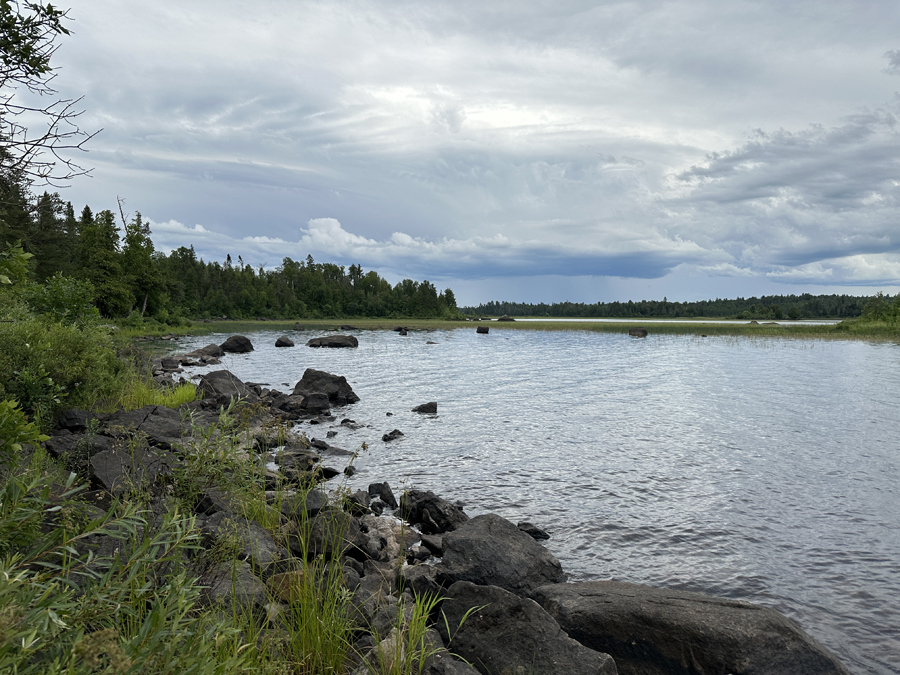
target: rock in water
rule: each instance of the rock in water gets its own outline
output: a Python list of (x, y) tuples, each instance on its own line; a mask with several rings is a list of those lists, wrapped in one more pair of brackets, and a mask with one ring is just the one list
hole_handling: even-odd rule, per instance
[(775, 610), (746, 602), (694, 593), (611, 581), (566, 584), (554, 584), (537, 589), (533, 597), (555, 618), (570, 637), (593, 649), (612, 654), (622, 674), (665, 675), (672, 673), (732, 673), (736, 675), (848, 675), (847, 669), (827, 649), (801, 630), (795, 623)]
[(294, 347), (295, 343), (286, 336), (281, 336), (276, 340), (275, 345), (277, 347)]
[(358, 347), (358, 342), (357, 337), (345, 335), (334, 335), (325, 337), (313, 338), (307, 342), (307, 347), (322, 348), (354, 348)]
[(629, 330), (629, 335), (633, 337), (638, 337), (640, 338), (647, 337), (648, 333), (647, 329), (642, 327), (634, 327)]
[(402, 495), (400, 501), (400, 515), (411, 524), (419, 524), (423, 533), (428, 534), (437, 534), (456, 529), (468, 521), (468, 517), (459, 506), (453, 504), (430, 491), (410, 490)]
[(302, 379), (298, 382), (293, 391), (294, 395), (301, 395), (305, 397), (320, 393), (326, 395), (330, 403), (334, 405), (344, 405), (354, 403), (360, 400), (347, 382), (346, 377), (333, 375), (329, 373), (309, 368), (304, 373)]
[(498, 586), (514, 593), (527, 596), (539, 587), (564, 581), (565, 577), (559, 562), (552, 553), (509, 521), (495, 514), (485, 514), (474, 517), (451, 532), (445, 534), (443, 540), (444, 554), (440, 568), (447, 577), (456, 581), (469, 581), (476, 584)]
[(225, 342), (220, 345), (221, 349), (225, 352), (230, 353), (247, 353), (254, 350), (252, 343), (247, 337), (239, 335), (235, 335), (229, 337)]
[(390, 432), (383, 435), (381, 440), (384, 442), (389, 442), (400, 438), (405, 435), (398, 429), (395, 429)]
[(203, 392), (204, 398), (211, 398), (228, 397), (233, 399), (238, 398), (242, 398), (255, 401), (257, 397), (253, 393), (240, 379), (227, 370), (221, 370), (208, 373), (202, 376), (199, 385), (199, 389)]
[(480, 672), (501, 675), (509, 673), (556, 675), (617, 675), (616, 664), (611, 656), (583, 646), (565, 634), (554, 619), (536, 603), (495, 586), (482, 586), (459, 580), (448, 589), (441, 610), (446, 619), (438, 622), (438, 630), (453, 652), (477, 666)]
[(478, 326), (475, 331), (479, 334), (488, 334), (489, 332), (489, 327), (487, 326)]
[(412, 409), (412, 413), (413, 412), (424, 414), (437, 414), (437, 402), (429, 402), (417, 406)]

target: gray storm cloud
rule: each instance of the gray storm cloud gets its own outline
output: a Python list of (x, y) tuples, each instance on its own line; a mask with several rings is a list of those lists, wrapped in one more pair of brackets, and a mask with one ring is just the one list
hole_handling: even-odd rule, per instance
[(748, 290), (770, 288), (895, 286), (898, 282), (896, 74), (900, 74), (900, 5), (880, 0), (855, 9), (838, 2), (720, 2), (704, 1), (456, 3), (368, 2), (160, 2), (125, 6), (112, 0), (76, 0), (72, 8), (74, 34), (58, 53), (59, 85), (66, 95), (85, 95), (84, 127), (105, 129), (91, 146), (94, 179), (78, 181), (64, 198), (105, 209), (121, 194), (153, 221), (161, 249), (194, 243), (206, 258), (246, 252), (269, 264), (310, 253), (408, 276), (472, 279), (537, 276), (666, 280), (691, 296), (715, 295), (718, 279), (740, 280)]

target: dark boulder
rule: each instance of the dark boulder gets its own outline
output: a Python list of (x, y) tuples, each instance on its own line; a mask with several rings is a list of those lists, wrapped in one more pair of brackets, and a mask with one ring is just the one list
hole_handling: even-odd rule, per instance
[(293, 327), (292, 329), (295, 331), (301, 332), (305, 330), (304, 326), (298, 322), (296, 322)]
[(847, 675), (847, 671), (829, 651), (805, 633), (792, 621), (775, 610), (746, 602), (686, 592), (610, 581), (547, 585), (535, 591), (534, 597), (572, 638), (593, 649), (610, 653), (616, 660), (620, 673), (647, 675), (730, 673), (737, 675)]
[(392, 491), (387, 481), (382, 483), (373, 483), (368, 486), (368, 494), (372, 497), (379, 497), (388, 507), (395, 509), (399, 506)]
[(293, 347), (295, 346), (294, 342), (285, 336), (281, 336), (276, 340), (275, 345), (277, 347)]
[(560, 564), (553, 554), (509, 521), (495, 514), (483, 514), (475, 517), (443, 536), (444, 553), (440, 568), (447, 577), (455, 581), (470, 581), (476, 584), (497, 586), (526, 597), (539, 587), (564, 581), (565, 577)]
[(93, 456), (104, 451), (111, 450), (115, 441), (109, 437), (95, 434), (70, 434), (59, 436), (53, 436), (43, 443), (46, 450), (53, 456), (62, 462), (67, 469), (85, 475), (90, 475), (89, 459)]
[(276, 571), (280, 563), (287, 560), (289, 554), (287, 550), (276, 544), (268, 532), (255, 522), (247, 520), (235, 514), (225, 511), (218, 511), (202, 523), (201, 530), (208, 544), (227, 540), (236, 546), (238, 559), (249, 563), (254, 572), (265, 578)]
[(97, 418), (99, 423), (98, 415), (92, 412), (76, 409), (61, 412), (57, 419), (57, 429), (65, 429), (73, 433), (84, 433)]
[(221, 349), (225, 352), (230, 353), (247, 353), (254, 350), (253, 346), (250, 340), (244, 336), (239, 335), (235, 335), (229, 337), (225, 342), (220, 345)]
[(630, 328), (628, 334), (633, 337), (643, 338), (648, 336), (648, 332), (646, 328), (640, 327), (634, 327)]
[(345, 324), (340, 326), (340, 330), (345, 331), (354, 331), (359, 330), (357, 327), (350, 325)]
[(421, 404), (413, 408), (412, 412), (423, 414), (437, 414), (437, 402), (429, 402), (427, 403)]
[(192, 351), (185, 356), (197, 358), (205, 356), (208, 357), (217, 358), (225, 355), (225, 351), (218, 345), (210, 344), (202, 348)]
[(118, 447), (95, 454), (89, 460), (92, 472), (92, 488), (103, 489), (116, 497), (128, 491), (142, 489), (157, 483), (161, 476), (169, 475), (181, 463), (175, 456), (164, 450), (138, 446), (131, 448)]
[(389, 442), (395, 440), (404, 436), (404, 435), (399, 429), (395, 429), (390, 432), (383, 435), (381, 440), (384, 442)]
[(313, 517), (328, 506), (328, 499), (326, 494), (319, 490), (312, 490), (304, 495), (299, 493), (291, 496), (285, 497), (281, 504), (281, 511), (283, 515), (298, 522), (303, 522), (306, 518)]
[(235, 564), (231, 562), (222, 562), (206, 570), (198, 580), (198, 586), (203, 589), (203, 596), (207, 602), (224, 609), (226, 613), (261, 612), (269, 599), (265, 586), (253, 571), (249, 563), (243, 562)]
[(484, 675), (503, 675), (515, 673), (539, 673), (543, 675), (617, 675), (616, 664), (611, 656), (586, 647), (568, 636), (551, 616), (534, 601), (522, 598), (499, 587), (478, 585), (464, 581), (453, 583), (447, 591), (441, 609), (444, 619), (437, 623), (441, 636), (448, 644), (449, 650), (471, 663)]
[(228, 398), (233, 399), (240, 398), (255, 402), (256, 396), (245, 383), (227, 370), (218, 370), (203, 375), (198, 386), (205, 398), (217, 399), (222, 398)]
[(317, 393), (325, 394), (332, 405), (345, 405), (354, 403), (360, 400), (347, 382), (346, 377), (333, 375), (329, 373), (308, 368), (293, 390), (293, 394), (308, 397), (312, 394)]
[(497, 319), (497, 321), (502, 322), (513, 322), (516, 320), (508, 315), (503, 315)]
[(138, 433), (147, 439), (149, 443), (166, 449), (170, 449), (181, 441), (183, 436), (191, 432), (189, 423), (183, 421), (179, 412), (165, 406), (158, 406), (150, 405), (131, 411), (119, 411), (109, 416), (105, 424), (105, 433), (118, 437), (130, 434)]
[(438, 534), (457, 529), (469, 520), (467, 516), (459, 506), (453, 504), (430, 491), (410, 490), (402, 495), (400, 501), (400, 515), (411, 524), (420, 526), (421, 531), (426, 534)]
[(478, 326), (475, 331), (479, 334), (488, 334), (489, 332), (489, 327), (487, 326)]
[(358, 340), (356, 337), (347, 335), (334, 335), (310, 339), (307, 343), (307, 347), (320, 348), (354, 348), (358, 347)]

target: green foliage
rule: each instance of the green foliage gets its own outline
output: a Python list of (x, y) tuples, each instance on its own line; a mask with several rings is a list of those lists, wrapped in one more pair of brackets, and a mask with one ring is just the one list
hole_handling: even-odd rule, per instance
[(21, 283), (27, 280), (28, 262), (34, 255), (25, 252), (19, 243), (8, 245), (5, 249), (0, 250), (0, 284), (10, 285), (14, 283)]
[(0, 395), (17, 398), (24, 410), (40, 424), (50, 422), (54, 413), (64, 404), (70, 407), (90, 407), (101, 399), (113, 397), (121, 387), (118, 377), (125, 366), (116, 358), (109, 336), (100, 325), (83, 329), (42, 318), (29, 318), (9, 323), (0, 323)]
[(547, 304), (514, 303), (494, 301), (477, 306), (462, 308), (462, 312), (470, 316), (509, 316), (607, 318), (692, 317), (752, 319), (761, 320), (782, 320), (786, 315), (792, 319), (841, 318), (850, 318), (859, 316), (867, 302), (868, 298), (846, 295), (803, 295), (771, 296), (729, 299), (720, 299), (691, 302), (670, 302), (665, 298), (661, 301), (577, 303), (568, 302)]
[(94, 287), (88, 282), (56, 273), (43, 284), (29, 284), (24, 290), (24, 298), (34, 313), (46, 315), (51, 320), (66, 324), (70, 324), (82, 327), (95, 323), (99, 318), (99, 312), (93, 304)]
[(882, 322), (891, 325), (895, 325), (900, 323), (900, 293), (891, 302), (889, 297), (884, 296), (881, 292), (868, 301), (860, 317), (860, 323), (871, 322)]
[(25, 414), (20, 408), (16, 401), (5, 399), (0, 401), (0, 463), (7, 466), (11, 466), (17, 464), (23, 445), (35, 444), (49, 438), (40, 432), (39, 428), (27, 420)]

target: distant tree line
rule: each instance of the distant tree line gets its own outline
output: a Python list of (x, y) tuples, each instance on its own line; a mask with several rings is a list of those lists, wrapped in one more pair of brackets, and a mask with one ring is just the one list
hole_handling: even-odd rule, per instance
[(566, 302), (547, 304), (500, 302), (493, 301), (473, 307), (463, 307), (460, 311), (467, 315), (510, 316), (623, 318), (706, 317), (769, 320), (794, 319), (842, 319), (859, 317), (872, 298), (846, 295), (819, 295), (803, 294), (708, 300), (693, 302), (671, 302), (666, 299), (635, 302), (600, 302), (591, 304)]
[(154, 249), (150, 228), (139, 213), (127, 218), (120, 206), (118, 215), (109, 209), (95, 213), (86, 205), (77, 217), (71, 202), (63, 201), (57, 192), (31, 197), (27, 177), (8, 173), (0, 177), (0, 250), (18, 244), (31, 255), (32, 278), (43, 284), (55, 278), (89, 285), (95, 305), (105, 317), (141, 316), (174, 323), (182, 317), (277, 318), (383, 317), (457, 318), (459, 314), (452, 289), (439, 292), (431, 282), (406, 279), (393, 286), (374, 271), (365, 271), (358, 265), (343, 266), (317, 262), (310, 256), (298, 262), (286, 257), (277, 269), (254, 268), (239, 255), (234, 261), (229, 254), (223, 263), (199, 259), (193, 248), (181, 247), (167, 255)]

